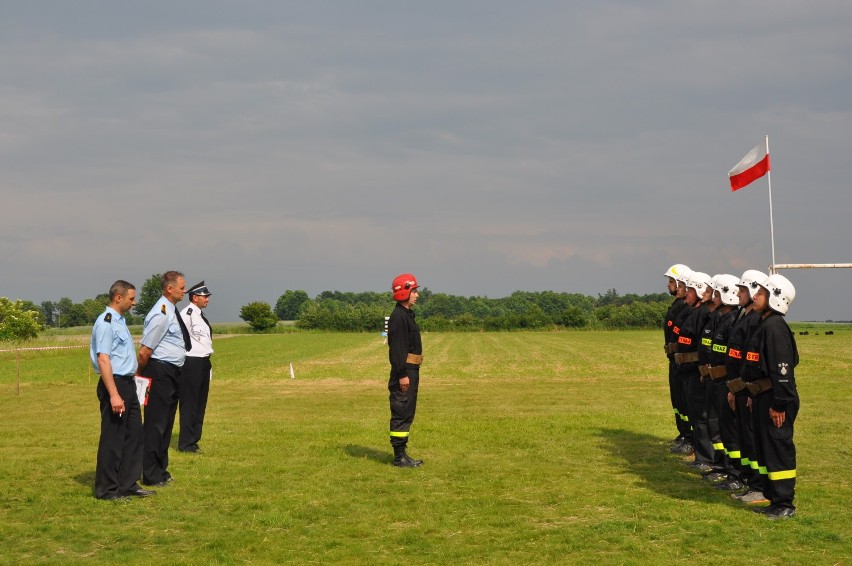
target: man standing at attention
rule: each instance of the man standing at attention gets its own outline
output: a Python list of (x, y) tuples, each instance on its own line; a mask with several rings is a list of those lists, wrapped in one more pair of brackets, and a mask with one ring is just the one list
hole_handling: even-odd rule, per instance
[(148, 404), (145, 411), (144, 429), (143, 484), (162, 487), (173, 481), (168, 470), (168, 452), (180, 391), (180, 374), (187, 352), (191, 347), (189, 334), (175, 307), (185, 294), (185, 279), (182, 273), (175, 271), (168, 271), (161, 276), (162, 295), (145, 317), (141, 345), (138, 355), (139, 374), (152, 379)]
[(202, 430), (209, 390), (212, 369), (210, 358), (213, 352), (212, 343), (212, 328), (202, 310), (207, 307), (211, 293), (203, 280), (190, 288), (188, 292), (190, 304), (181, 311), (180, 315), (189, 333), (192, 344), (182, 369), (179, 407), (180, 415), (180, 431), (177, 448), (182, 452), (197, 453), (201, 451), (198, 444), (202, 435)]
[(136, 304), (136, 288), (125, 280), (117, 280), (109, 289), (109, 305), (96, 321), (93, 327), (90, 352), (91, 364), (100, 377), (97, 387), (101, 416), (101, 434), (98, 448), (95, 481), (95, 497), (105, 500), (126, 500), (131, 496), (146, 497), (155, 493), (141, 488), (137, 483), (142, 471), (142, 427), (141, 408), (137, 398), (134, 376), (138, 365), (133, 341), (123, 316)]
[(403, 274), (396, 277), (392, 283), (393, 298), (397, 303), (388, 320), (388, 335), (389, 359), (391, 367), (388, 386), (391, 415), (390, 424), (390, 441), (394, 451), (393, 465), (399, 467), (417, 467), (423, 464), (422, 460), (416, 460), (409, 457), (406, 452), (410, 428), (414, 420), (419, 386), (419, 368), (422, 361), (422, 347), (419, 328), (415, 321), (415, 314), (412, 309), (418, 298), (418, 284), (413, 274)]

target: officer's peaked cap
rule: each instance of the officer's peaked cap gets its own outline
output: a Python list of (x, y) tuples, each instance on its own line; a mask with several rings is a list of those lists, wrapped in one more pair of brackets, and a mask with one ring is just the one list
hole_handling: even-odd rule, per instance
[(204, 281), (196, 284), (191, 287), (187, 292), (190, 296), (194, 295), (203, 296), (210, 296), (211, 293), (206, 285)]

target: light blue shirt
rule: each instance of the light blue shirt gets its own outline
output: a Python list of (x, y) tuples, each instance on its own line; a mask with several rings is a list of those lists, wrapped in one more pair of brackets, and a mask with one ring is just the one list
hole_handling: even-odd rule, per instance
[(175, 305), (162, 295), (158, 301), (149, 312), (145, 319), (141, 344), (150, 348), (153, 352), (151, 358), (181, 367), (184, 363), (186, 355), (186, 348), (180, 326), (177, 320)]
[(100, 374), (100, 368), (98, 364), (98, 354), (108, 354), (110, 359), (113, 375), (120, 376), (135, 375), (137, 368), (137, 358), (132, 338), (123, 316), (108, 306), (103, 314), (98, 317), (93, 327), (90, 351), (90, 358), (95, 372)]

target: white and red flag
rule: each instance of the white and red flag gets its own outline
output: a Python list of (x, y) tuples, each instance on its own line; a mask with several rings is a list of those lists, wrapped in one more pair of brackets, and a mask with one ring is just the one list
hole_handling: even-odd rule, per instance
[(770, 170), (770, 158), (766, 138), (763, 142), (754, 148), (739, 162), (728, 172), (732, 192), (748, 185), (754, 181), (767, 174)]

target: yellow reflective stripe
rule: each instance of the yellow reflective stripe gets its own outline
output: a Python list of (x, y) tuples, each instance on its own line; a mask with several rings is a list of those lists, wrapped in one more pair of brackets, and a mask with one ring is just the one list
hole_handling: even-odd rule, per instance
[(716, 450), (720, 451), (724, 450), (724, 446), (721, 442), (719, 443), (714, 443), (713, 445), (713, 449)]
[(713, 346), (713, 350), (714, 352), (725, 353), (727, 352), (727, 346), (723, 344), (714, 344)]
[(774, 481), (787, 479), (791, 479), (796, 477), (796, 470), (794, 469), (792, 470), (788, 470), (768, 473), (768, 478)]
[(768, 471), (766, 467), (764, 466), (760, 466), (759, 465), (758, 470), (761, 475), (768, 475)]
[(741, 451), (729, 451), (731, 452), (726, 451), (727, 454), (729, 458), (735, 459), (737, 458), (741, 458)]
[(409, 432), (404, 432), (390, 431), (390, 436), (393, 437), (407, 437), (409, 436)]
[(759, 471), (759, 466), (758, 462), (754, 461), (749, 461), (749, 466), (754, 470)]
[(712, 345), (712, 339), (708, 338), (702, 338), (701, 342), (702, 344), (702, 346), (709, 347)]

